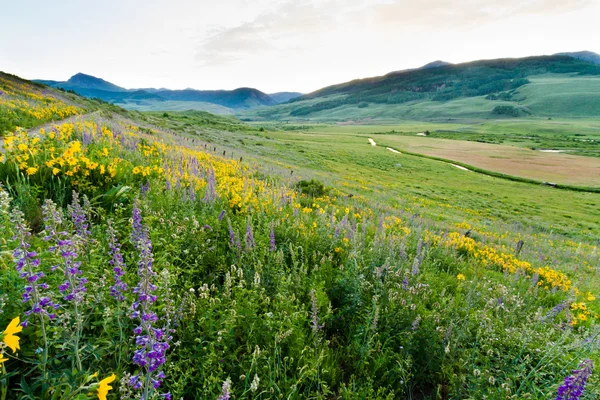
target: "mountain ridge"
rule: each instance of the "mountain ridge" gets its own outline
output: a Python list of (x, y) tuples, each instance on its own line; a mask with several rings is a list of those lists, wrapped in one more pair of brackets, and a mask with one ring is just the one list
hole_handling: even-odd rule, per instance
[(32, 81), (53, 87), (72, 91), (85, 97), (96, 98), (122, 106), (129, 109), (148, 108), (153, 109), (170, 108), (166, 106), (168, 101), (183, 102), (190, 102), (190, 109), (207, 110), (203, 104), (213, 104), (236, 110), (242, 110), (265, 106), (269, 106), (277, 104), (269, 95), (255, 88), (244, 87), (231, 90), (200, 90), (194, 89), (174, 90), (163, 88), (126, 89), (100, 78), (79, 72), (66, 81), (43, 80), (39, 79)]

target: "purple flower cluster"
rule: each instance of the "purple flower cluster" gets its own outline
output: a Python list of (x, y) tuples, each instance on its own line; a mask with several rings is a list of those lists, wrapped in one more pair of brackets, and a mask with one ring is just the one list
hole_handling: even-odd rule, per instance
[(230, 400), (231, 393), (231, 381), (232, 380), (228, 379), (223, 382), (221, 395), (216, 399), (218, 400)]
[(572, 371), (572, 374), (564, 379), (564, 383), (558, 388), (558, 394), (556, 400), (579, 400), (583, 394), (585, 389), (585, 386), (589, 377), (591, 376), (593, 368), (593, 364), (592, 360), (588, 359), (579, 364), (579, 369)]
[[(68, 232), (63, 231), (57, 232), (62, 222), (62, 213), (51, 200), (46, 200), (43, 206), (43, 218), (45, 225), (44, 229), (45, 233), (44, 240), (49, 241), (53, 241), (54, 245), (50, 246), (49, 250), (57, 253), (62, 258), (63, 264), (63, 270), (66, 280), (58, 287), (63, 296), (64, 301), (74, 301), (78, 303), (83, 300), (83, 295), (86, 291), (86, 284), (88, 280), (82, 277), (83, 274), (80, 268), (81, 262), (77, 260), (78, 256), (77, 251), (77, 238), (71, 238)], [(76, 192), (74, 192), (74, 200), (77, 200), (77, 205), (73, 204), (70, 208), (72, 218), (77, 230), (81, 229), (82, 235), (89, 235), (87, 219), (86, 214), (79, 204)], [(59, 266), (53, 266), (52, 268), (53, 272)]]
[(116, 233), (111, 221), (109, 219), (108, 223), (107, 236), (108, 234), (109, 254), (112, 258), (109, 262), (113, 269), (115, 283), (110, 288), (110, 295), (117, 300), (122, 301), (126, 298), (122, 295), (127, 291), (128, 287), (122, 278), (125, 273), (126, 267), (121, 250), (121, 246), (117, 238)]
[(318, 316), (318, 306), (316, 292), (315, 290), (311, 290), (309, 294), (311, 299), (311, 328), (313, 332), (313, 333), (318, 334), (320, 330), (325, 326), (321, 324), (319, 324), (320, 320)]
[(213, 202), (216, 198), (217, 197), (216, 192), (216, 182), (214, 170), (212, 167), (208, 170), (207, 175), (207, 183), (206, 185), (204, 201), (208, 203)]
[(275, 224), (271, 224), (271, 228), (269, 236), (270, 241), (269, 242), (269, 250), (272, 252), (276, 250), (275, 236), (274, 225)]
[(253, 249), (255, 247), (255, 243), (253, 231), (251, 221), (249, 217), (247, 221), (245, 239), (246, 249), (249, 250)]
[(10, 216), (10, 220), (13, 224), (16, 233), (12, 240), (18, 240), (18, 245), (14, 250), (12, 255), (16, 263), (16, 269), (20, 277), (26, 280), (26, 285), (24, 286), (23, 303), (31, 303), (31, 309), (25, 312), (26, 319), (22, 322), (23, 326), (27, 326), (29, 316), (33, 313), (41, 316), (45, 315), (52, 319), (56, 317), (55, 311), (59, 306), (53, 302), (49, 296), (44, 295), (44, 291), (49, 289), (48, 284), (42, 281), (45, 276), (44, 272), (39, 270), (40, 262), (37, 252), (29, 250), (31, 245), (27, 242), (27, 238), (31, 235), (24, 221), (24, 215), (20, 210), (14, 209)]
[[(156, 275), (152, 268), (153, 264), (152, 244), (147, 230), (142, 223), (141, 212), (136, 202), (133, 209), (133, 230), (132, 239), (137, 240), (134, 244), (139, 255), (138, 262), (138, 275), (140, 279), (138, 285), (132, 290), (138, 296), (132, 307), (131, 319), (138, 319), (140, 323), (134, 330), (136, 344), (139, 348), (134, 352), (133, 362), (141, 368), (140, 372), (132, 377), (129, 382), (134, 389), (143, 390), (141, 399), (148, 400), (153, 392), (159, 388), (165, 376), (163, 371), (159, 370), (166, 361), (166, 351), (169, 347), (168, 342), (170, 338), (166, 329), (161, 329), (154, 326), (158, 320), (158, 316), (151, 308), (158, 298), (154, 293), (158, 287), (151, 282)], [(166, 393), (162, 396), (170, 399), (170, 394)]]
[(84, 206), (82, 207), (79, 200), (79, 196), (77, 192), (73, 190), (73, 196), (71, 205), (68, 206), (70, 217), (75, 227), (77, 234), (82, 241), (86, 242), (91, 233), (89, 230), (89, 225), (88, 218), (87, 214), (90, 207), (88, 198), (84, 194), (83, 198)]

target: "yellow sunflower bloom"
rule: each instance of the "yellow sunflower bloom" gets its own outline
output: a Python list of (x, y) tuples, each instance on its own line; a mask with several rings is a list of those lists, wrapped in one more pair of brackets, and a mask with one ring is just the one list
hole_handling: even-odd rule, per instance
[(113, 374), (108, 377), (100, 381), (99, 386), (97, 390), (97, 395), (99, 400), (106, 400), (106, 397), (108, 393), (113, 387), (108, 385), (111, 383), (116, 379), (116, 375), (114, 374)]
[(20, 348), (19, 343), (20, 338), (14, 334), (21, 332), (23, 328), (20, 324), (20, 319), (18, 316), (12, 320), (4, 331), (2, 340), (12, 351), (14, 354)]

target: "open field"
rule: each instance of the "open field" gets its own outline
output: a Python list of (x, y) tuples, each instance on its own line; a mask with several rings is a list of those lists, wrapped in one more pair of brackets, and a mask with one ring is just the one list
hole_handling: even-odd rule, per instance
[(541, 181), (588, 187), (600, 187), (600, 157), (591, 157), (577, 156), (561, 153), (545, 152), (510, 146), (445, 139), (438, 139), (417, 136), (413, 137), (388, 135), (372, 135), (383, 147), (388, 146), (401, 150), (457, 161), (487, 170)]
[[(472, 219), (487, 224), (486, 220), (498, 220), (532, 226), (547, 232), (561, 232), (576, 236), (587, 235), (595, 239), (600, 233), (600, 211), (598, 207), (599, 195), (592, 193), (578, 193), (511, 181), (459, 170), (446, 163), (405, 154), (399, 155), (385, 149), (387, 140), (396, 136), (373, 134), (382, 130), (383, 126), (331, 125), (311, 125), (305, 126), (281, 125), (286, 130), (251, 130), (224, 133), (218, 130), (186, 127), (171, 120), (159, 120), (174, 130), (198, 136), (204, 140), (226, 146), (237, 155), (245, 154), (260, 159), (259, 163), (294, 171), (294, 177), (316, 176), (333, 186), (341, 187), (349, 193), (360, 194), (374, 201), (424, 214), (433, 219), (453, 224)], [(419, 123), (410, 123), (405, 125), (385, 127), (394, 130), (404, 129), (418, 132), (423, 125)], [(380, 146), (369, 146), (368, 137), (373, 137)], [(423, 207), (415, 198), (427, 200), (427, 206)], [(541, 158), (556, 156), (550, 153), (539, 153)], [(430, 139), (414, 136), (414, 141)], [(522, 149), (509, 147), (510, 151), (518, 152)], [(597, 182), (589, 175), (587, 182)], [(588, 161), (596, 159), (582, 158), (582, 162)], [(441, 125), (429, 125), (431, 129)]]

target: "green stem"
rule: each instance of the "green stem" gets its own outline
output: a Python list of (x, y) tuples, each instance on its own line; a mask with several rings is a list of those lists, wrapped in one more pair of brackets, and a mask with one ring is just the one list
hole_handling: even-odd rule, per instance
[(48, 351), (48, 342), (46, 330), (45, 323), (43, 315), (40, 315), (40, 322), (42, 334), (44, 345), (44, 350), (42, 362), (42, 394), (46, 393), (47, 373)]
[[(8, 385), (8, 378), (4, 378), (3, 380), (4, 384), (2, 386), (1, 394), (0, 396), (1, 400), (6, 400), (7, 389)], [(2, 375), (6, 375), (6, 370), (3, 362), (2, 365)], [(0, 355), (1, 357), (1, 353)]]
[(76, 332), (74, 346), (75, 358), (77, 365), (78, 371), (81, 372), (82, 370), (82, 365), (79, 352), (79, 345), (80, 337), (82, 332), (81, 319), (79, 313), (78, 305), (75, 301), (75, 308), (76, 328)]

